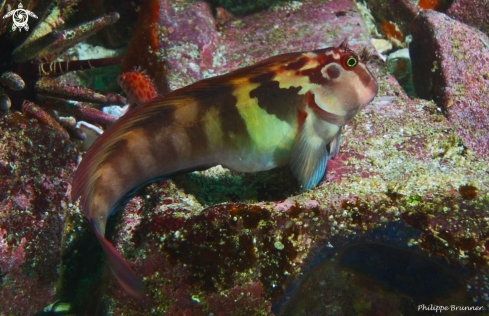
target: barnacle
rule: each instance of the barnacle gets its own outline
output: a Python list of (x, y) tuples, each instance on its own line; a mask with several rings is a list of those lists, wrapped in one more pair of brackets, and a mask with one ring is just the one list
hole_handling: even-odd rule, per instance
[[(116, 22), (119, 18), (119, 13), (110, 13), (72, 28), (65, 27), (65, 20), (75, 11), (74, 7), (81, 0), (42, 0), (32, 3), (24, 8), (34, 12), (39, 16), (38, 20), (33, 19), (29, 20), (30, 28), (29, 34), (24, 41), (25, 35), (12, 29), (12, 18), (0, 19), (0, 87), (0, 110), (22, 110), (30, 115), (38, 118), (45, 117), (44, 123), (54, 125), (59, 123), (54, 111), (99, 124), (107, 125), (113, 122), (115, 118), (91, 106), (94, 105), (122, 105), (126, 103), (126, 99), (118, 95), (99, 91), (91, 88), (59, 82), (56, 77), (71, 71), (91, 69), (123, 63), (121, 58), (108, 58), (84, 60), (72, 60), (60, 61), (56, 59), (62, 52), (94, 34), (101, 29)], [(84, 138), (82, 133), (65, 120), (60, 123), (67, 129), (71, 136)], [(1, 16), (10, 11), (18, 5), (18, 1), (4, 1), (0, 11)], [(44, 115), (51, 115), (55, 119), (49, 119)], [(34, 106), (34, 101), (40, 106)], [(54, 127), (59, 131), (59, 125)]]

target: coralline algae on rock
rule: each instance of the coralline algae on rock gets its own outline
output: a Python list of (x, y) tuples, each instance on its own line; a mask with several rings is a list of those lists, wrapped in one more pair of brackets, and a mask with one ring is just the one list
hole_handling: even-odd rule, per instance
[(282, 3), (287, 2), (292, 2), (292, 0), (211, 0), (210, 3), (215, 7), (223, 7), (236, 14), (242, 14), (255, 11), (267, 9), (282, 2)]
[(462, 0), (455, 0), (446, 13), (450, 17), (478, 29), (484, 33), (489, 36), (489, 21), (487, 17), (489, 16), (489, 1), (485, 0), (480, 1)]
[(71, 180), (77, 161), (77, 152), (73, 144), (49, 126), (44, 125), (33, 119), (29, 119), (19, 113), (7, 113), (0, 118), (0, 269), (0, 315), (31, 315), (35, 312), (41, 310), (54, 299), (55, 289), (57, 282), (65, 214), (70, 207), (69, 189)]
[(441, 13), (427, 9), (413, 21), (413, 40), (410, 45), (410, 53), (412, 60), (414, 86), (418, 95), (424, 98), (433, 98), (444, 111), (457, 132), (463, 139), (468, 147), (483, 157), (488, 157), (489, 145), (489, 84), (489, 37), (476, 29), (454, 20)]
[[(123, 70), (130, 70), (140, 63), (157, 84), (158, 92), (165, 92), (159, 84), (163, 81), (152, 71), (165, 66), (169, 91), (180, 88), (201, 79), (228, 72), (254, 63), (269, 57), (283, 53), (317, 49), (339, 44), (346, 39), (352, 47), (357, 48), (363, 45), (371, 47), (363, 22), (353, 3), (348, 0), (329, 1), (311, 0), (301, 2), (301, 5), (288, 2), (270, 9), (243, 16), (239, 16), (219, 27), (214, 18), (211, 9), (207, 3), (198, 1), (188, 4), (152, 1), (143, 8), (147, 20), (150, 24), (146, 27), (144, 46), (140, 43), (143, 36), (136, 37), (129, 45)], [(139, 53), (142, 47), (152, 46), (148, 52)], [(142, 54), (146, 57), (138, 58)]]

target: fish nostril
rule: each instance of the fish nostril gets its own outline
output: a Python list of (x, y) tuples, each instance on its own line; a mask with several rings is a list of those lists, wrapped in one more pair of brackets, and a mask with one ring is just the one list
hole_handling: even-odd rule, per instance
[(335, 79), (339, 77), (341, 73), (339, 68), (334, 65), (332, 65), (328, 67), (326, 73), (327, 71), (327, 75), (332, 79)]

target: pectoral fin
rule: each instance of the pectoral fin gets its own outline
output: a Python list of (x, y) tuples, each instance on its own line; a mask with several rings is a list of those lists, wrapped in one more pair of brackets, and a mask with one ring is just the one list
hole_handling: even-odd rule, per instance
[(330, 147), (329, 153), (331, 157), (331, 158), (335, 158), (338, 155), (340, 146), (341, 138), (341, 127), (340, 129), (331, 142), (329, 147)]
[(314, 118), (314, 115), (309, 115), (300, 127), (293, 146), (291, 155), (290, 166), (292, 172), (301, 185), (303, 189), (310, 189), (317, 185), (322, 178), (325, 172), (327, 160), (337, 154), (339, 146), (341, 130), (339, 126)]

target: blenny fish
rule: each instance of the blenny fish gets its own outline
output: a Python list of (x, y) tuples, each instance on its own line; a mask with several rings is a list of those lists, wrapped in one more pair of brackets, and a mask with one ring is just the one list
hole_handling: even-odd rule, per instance
[(134, 71), (121, 74), (118, 78), (118, 82), (122, 89), (127, 94), (129, 105), (131, 109), (138, 105), (142, 104), (156, 97), (157, 96), (157, 92), (152, 81), (151, 80), (144, 71), (137, 67)]
[(379, 87), (366, 65), (368, 53), (365, 49), (360, 56), (344, 44), (338, 47), (279, 55), (227, 74), (203, 80), (148, 101), (116, 121), (87, 151), (74, 176), (72, 191), (73, 202), (81, 197), (80, 206), (93, 228), (115, 277), (130, 295), (137, 298), (144, 297), (144, 287), (129, 265), (104, 236), (108, 217), (120, 209), (139, 188), (146, 184), (181, 173), (205, 169), (218, 165), (240, 172), (257, 172), (288, 165), (303, 189), (312, 189), (324, 176), (327, 160), (338, 155), (342, 127), (375, 97)]

